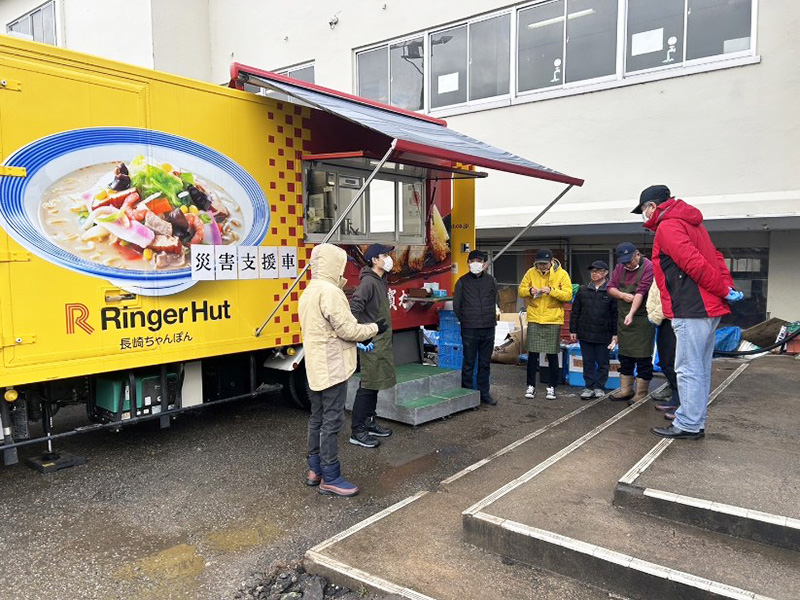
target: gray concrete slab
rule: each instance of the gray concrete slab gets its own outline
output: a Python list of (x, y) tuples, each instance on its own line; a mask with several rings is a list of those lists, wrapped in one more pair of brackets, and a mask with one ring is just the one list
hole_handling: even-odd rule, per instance
[[(624, 404), (603, 401), (472, 472), (438, 489), (325, 550), (325, 555), (397, 584), (441, 600), (460, 600), (483, 597), (552, 600), (566, 598), (583, 599), (608, 598), (608, 593), (572, 579), (503, 559), (462, 542), (461, 513), (474, 503), (573, 441), (624, 408)], [(514, 404), (528, 406), (533, 411), (526, 426), (533, 431), (587, 405), (579, 400), (574, 390), (560, 388), (562, 393), (558, 401), (514, 399)], [(502, 405), (508, 402), (506, 395), (496, 386), (492, 392)], [(524, 378), (519, 378), (519, 397), (524, 391)], [(476, 448), (482, 444), (476, 437)]]
[(709, 428), (711, 444), (673, 444), (634, 482), (639, 487), (656, 489), (784, 516), (800, 519), (800, 406), (800, 364), (791, 356), (767, 356), (753, 361), (744, 373), (711, 405)]
[[(612, 502), (616, 481), (659, 441), (647, 429), (664, 423), (662, 416), (647, 405), (643, 405), (529, 481), (485, 508), (484, 513), (620, 553), (629, 561), (633, 558), (775, 598), (800, 598), (800, 554), (644, 515), (614, 506)], [(500, 526), (473, 523), (472, 540), (490, 544), (513, 557), (595, 583), (613, 584), (616, 589), (636, 598), (671, 597), (667, 591), (655, 596), (641, 586), (646, 582), (653, 584), (657, 578), (644, 578), (628, 569), (617, 568), (626, 561), (616, 556), (598, 561), (592, 554), (519, 535), (500, 534)], [(706, 439), (699, 441), (680, 441), (673, 444), (698, 445), (696, 452), (714, 452), (722, 442), (710, 423)], [(731, 371), (719, 371), (726, 363), (716, 363), (715, 386)], [(684, 466), (672, 463), (676, 471)]]

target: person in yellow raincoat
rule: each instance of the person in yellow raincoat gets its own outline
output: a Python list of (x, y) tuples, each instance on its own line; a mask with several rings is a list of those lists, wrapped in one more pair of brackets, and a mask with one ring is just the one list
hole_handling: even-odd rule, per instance
[(525, 397), (531, 399), (535, 397), (537, 373), (540, 353), (546, 353), (548, 362), (548, 378), (546, 396), (548, 400), (556, 399), (555, 389), (560, 379), (558, 356), (560, 352), (560, 333), (564, 320), (564, 303), (571, 301), (573, 293), (569, 275), (553, 257), (552, 250), (542, 249), (537, 252), (533, 267), (527, 271), (519, 286), (518, 295), (526, 300), (527, 308), (527, 385)]

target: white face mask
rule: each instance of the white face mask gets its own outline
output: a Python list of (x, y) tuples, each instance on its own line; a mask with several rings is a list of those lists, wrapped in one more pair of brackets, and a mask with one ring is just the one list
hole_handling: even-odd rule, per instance
[(469, 265), (470, 272), (476, 275), (480, 274), (483, 270), (484, 266), (484, 264), (480, 262), (471, 262)]
[(386, 256), (386, 257), (383, 262), (383, 266), (382, 267), (384, 271), (389, 272), (391, 271), (394, 265), (393, 260), (390, 256)]

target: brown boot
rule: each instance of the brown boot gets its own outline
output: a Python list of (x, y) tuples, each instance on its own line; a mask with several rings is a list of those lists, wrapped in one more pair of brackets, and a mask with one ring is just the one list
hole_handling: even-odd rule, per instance
[(631, 405), (643, 399), (648, 395), (649, 391), (649, 387), (650, 381), (639, 378), (637, 378), (635, 383), (636, 385), (636, 392), (633, 398), (627, 401)]
[(625, 400), (632, 397), (634, 394), (633, 386), (634, 380), (633, 376), (620, 374), (620, 388), (616, 390), (609, 395), (609, 399), (613, 401), (618, 401)]

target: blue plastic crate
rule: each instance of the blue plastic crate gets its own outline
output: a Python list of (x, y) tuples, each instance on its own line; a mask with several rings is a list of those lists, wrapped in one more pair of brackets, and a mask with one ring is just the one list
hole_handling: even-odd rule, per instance
[(463, 361), (463, 349), (461, 344), (448, 344), (440, 343), (439, 348), (439, 362), (438, 366), (441, 368), (461, 370)]
[(439, 344), (456, 345), (462, 345), (461, 333), (460, 329), (441, 329), (439, 332)]
[(457, 316), (455, 315), (454, 311), (450, 310), (443, 310), (439, 312), (439, 318), (440, 326), (445, 323), (450, 322), (458, 322)]

